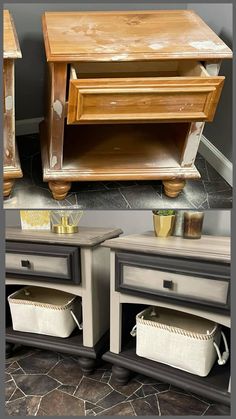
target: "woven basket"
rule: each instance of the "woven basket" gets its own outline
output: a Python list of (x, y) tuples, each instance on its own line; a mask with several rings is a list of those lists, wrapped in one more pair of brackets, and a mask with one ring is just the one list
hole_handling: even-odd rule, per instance
[[(136, 351), (137, 355), (162, 363), (167, 364), (173, 367), (201, 376), (207, 376), (216, 360), (217, 356), (219, 365), (225, 364), (229, 356), (229, 351), (225, 336), (217, 324), (202, 318), (173, 310), (157, 307), (149, 307), (136, 316), (136, 324), (131, 332), (131, 336), (137, 336), (136, 347)], [(225, 352), (221, 356), (219, 348), (222, 333), (225, 346)]]
[(71, 294), (56, 290), (38, 287), (25, 287), (7, 297), (10, 306), (13, 328), (16, 331), (20, 331), (40, 334), (60, 337), (65, 338), (70, 335), (77, 325), (82, 330), (81, 321), (81, 304), (79, 298)]

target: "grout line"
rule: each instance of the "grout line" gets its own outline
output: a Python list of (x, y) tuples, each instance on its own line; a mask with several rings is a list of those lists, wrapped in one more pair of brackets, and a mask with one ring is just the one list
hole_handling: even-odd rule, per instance
[(160, 406), (158, 395), (159, 394), (154, 395), (156, 396), (158, 409), (159, 415), (160, 416), (162, 416)]

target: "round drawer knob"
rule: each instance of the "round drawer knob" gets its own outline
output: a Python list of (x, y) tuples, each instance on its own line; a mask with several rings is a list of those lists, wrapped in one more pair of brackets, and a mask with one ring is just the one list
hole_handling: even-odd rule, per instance
[(173, 281), (169, 280), (163, 280), (163, 288), (172, 289), (173, 287)]
[(31, 264), (29, 260), (21, 260), (21, 266), (23, 267), (30, 268), (31, 266)]

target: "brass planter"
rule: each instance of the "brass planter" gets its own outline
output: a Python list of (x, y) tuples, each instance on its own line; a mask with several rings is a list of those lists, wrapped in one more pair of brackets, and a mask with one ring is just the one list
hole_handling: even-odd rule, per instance
[(153, 220), (155, 235), (158, 237), (165, 237), (170, 236), (173, 232), (175, 220), (175, 215), (165, 215), (167, 216), (153, 214)]

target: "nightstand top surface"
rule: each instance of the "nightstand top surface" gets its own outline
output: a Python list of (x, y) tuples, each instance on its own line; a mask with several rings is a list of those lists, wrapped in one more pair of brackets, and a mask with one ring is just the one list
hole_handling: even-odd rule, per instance
[(230, 237), (226, 236), (216, 236), (204, 235), (199, 239), (196, 240), (192, 239), (185, 239), (181, 237), (172, 236), (165, 238), (156, 237), (153, 231), (149, 231), (142, 234), (129, 235), (107, 241), (102, 245), (113, 249), (117, 249), (145, 253), (175, 256), (213, 260), (223, 262), (230, 263)]
[(3, 30), (4, 28), (3, 35), (3, 56), (5, 59), (8, 58), (21, 58), (21, 53), (17, 36), (13, 20), (8, 10), (4, 10), (3, 13)]
[(113, 238), (118, 236), (122, 234), (122, 230), (118, 228), (106, 228), (80, 227), (79, 225), (79, 232), (74, 234), (57, 234), (50, 231), (44, 230), (23, 230), (19, 228), (10, 227), (6, 229), (6, 240), (28, 242), (49, 243), (54, 244), (73, 245), (85, 247), (90, 247), (95, 246), (101, 243), (105, 240)]
[(226, 45), (195, 12), (188, 10), (163, 10), (159, 11), (144, 11), (76, 12), (46, 12), (43, 16), (43, 29), (47, 59), (49, 61), (119, 61), (177, 59), (211, 59), (232, 58), (232, 52)]

